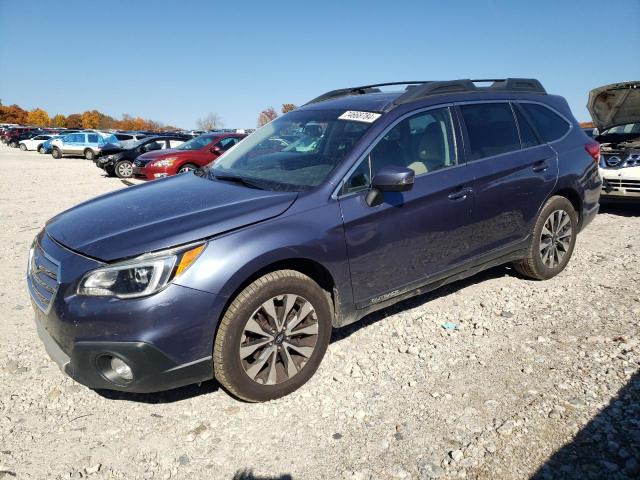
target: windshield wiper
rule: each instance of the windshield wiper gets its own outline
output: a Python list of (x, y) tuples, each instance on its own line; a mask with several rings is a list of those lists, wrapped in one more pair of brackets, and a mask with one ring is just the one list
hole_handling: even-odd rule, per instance
[(218, 180), (239, 183), (247, 187), (257, 189), (264, 190), (264, 187), (246, 178), (239, 176), (234, 175), (214, 174), (213, 177)]

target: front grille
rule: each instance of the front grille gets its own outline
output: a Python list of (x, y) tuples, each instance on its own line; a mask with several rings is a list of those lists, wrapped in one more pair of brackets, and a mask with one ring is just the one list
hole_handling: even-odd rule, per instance
[(44, 312), (48, 312), (54, 297), (58, 289), (59, 263), (54, 259), (45, 253), (41, 246), (36, 241), (33, 251), (28, 271), (28, 285), (32, 297), (40, 309)]
[(607, 179), (606, 182), (609, 186), (616, 190), (623, 188), (624, 189), (630, 192), (636, 192), (640, 193), (640, 180), (618, 179)]

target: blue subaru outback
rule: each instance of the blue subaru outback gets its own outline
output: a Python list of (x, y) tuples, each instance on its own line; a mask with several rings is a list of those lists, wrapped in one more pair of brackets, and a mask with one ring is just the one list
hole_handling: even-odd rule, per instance
[[(29, 257), (28, 280), (39, 334), (49, 354), (66, 374), (90, 388), (145, 392), (159, 391), (215, 378), (233, 395), (249, 401), (264, 401), (286, 395), (303, 385), (315, 373), (327, 348), (333, 328), (352, 323), (375, 310), (500, 264), (509, 263), (524, 277), (542, 280), (555, 276), (567, 266), (579, 232), (596, 216), (601, 185), (598, 169), (599, 146), (584, 134), (563, 98), (548, 94), (537, 80), (512, 78), (487, 81), (424, 81), (365, 86), (332, 91), (267, 124), (204, 169), (97, 197), (52, 218), (35, 238)], [(267, 142), (280, 145), (277, 149), (260, 147)], [(119, 215), (103, 214), (118, 209)]]

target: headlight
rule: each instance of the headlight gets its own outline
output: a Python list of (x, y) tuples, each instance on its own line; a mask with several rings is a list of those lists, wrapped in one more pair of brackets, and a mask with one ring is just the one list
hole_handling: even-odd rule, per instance
[(173, 165), (173, 163), (179, 158), (177, 157), (167, 157), (167, 158), (160, 160), (152, 162), (153, 165), (157, 167), (167, 167)]
[(153, 294), (163, 289), (173, 280), (181, 275), (198, 257), (205, 247), (204, 243), (196, 246), (192, 245), (178, 249), (167, 250), (142, 256), (132, 260), (100, 268), (87, 273), (81, 280), (77, 291), (78, 295), (93, 296), (111, 296), (121, 298), (132, 298), (145, 296)]

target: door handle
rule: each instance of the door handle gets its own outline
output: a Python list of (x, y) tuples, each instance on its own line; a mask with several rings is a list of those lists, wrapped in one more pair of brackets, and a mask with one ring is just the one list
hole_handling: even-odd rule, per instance
[(473, 193), (472, 189), (468, 187), (459, 187), (452, 192), (448, 195), (448, 199), (452, 201), (462, 201), (464, 200)]
[(532, 169), (535, 172), (542, 172), (546, 171), (549, 167), (550, 166), (547, 160), (537, 161), (533, 166)]

